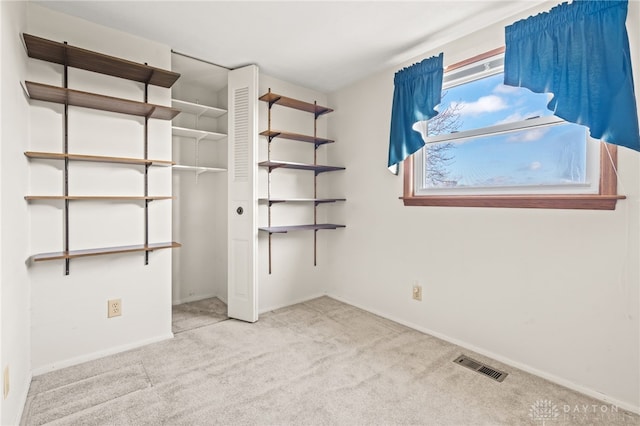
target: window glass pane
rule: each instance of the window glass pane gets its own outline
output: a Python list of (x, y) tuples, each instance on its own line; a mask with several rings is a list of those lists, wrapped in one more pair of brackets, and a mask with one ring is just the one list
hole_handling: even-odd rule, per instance
[(429, 136), (458, 132), (520, 121), (535, 117), (552, 116), (553, 112), (546, 108), (548, 101), (548, 94), (535, 94), (528, 89), (502, 85), (504, 73), (500, 73), (445, 89), (441, 103), (436, 109), (441, 113), (429, 122)]
[[(442, 103), (437, 107), (439, 114), (430, 120), (415, 123), (413, 128), (422, 135), (426, 144), (419, 154), (413, 157), (413, 175), (405, 179), (405, 205), (446, 206), (543, 207), (610, 209), (616, 206), (608, 200), (599, 200), (596, 206), (586, 207), (585, 199), (571, 196), (575, 194), (588, 195), (599, 194), (601, 179), (608, 177), (612, 167), (601, 158), (602, 145), (597, 141), (589, 138), (585, 127), (564, 122), (546, 108), (552, 94), (537, 94), (525, 89), (503, 85), (503, 59), (501, 55), (479, 55), (482, 59), (451, 65), (451, 71), (444, 74)], [(605, 178), (604, 192), (616, 191)], [(552, 194), (559, 197), (546, 197), (540, 203), (537, 197)], [(499, 195), (518, 195), (513, 197)]]
[(586, 146), (586, 128), (575, 124), (564, 123), (558, 125), (532, 128), (464, 140), (428, 144), (424, 149), (424, 189), (449, 188), (488, 188), (507, 187), (567, 185), (587, 185), (586, 170), (587, 157)]

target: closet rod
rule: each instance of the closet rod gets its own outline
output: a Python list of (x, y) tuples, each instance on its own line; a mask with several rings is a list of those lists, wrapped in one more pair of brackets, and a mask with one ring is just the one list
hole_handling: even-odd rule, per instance
[(176, 51), (172, 49), (171, 52), (178, 55), (188, 58), (192, 59), (215, 66), (223, 68), (228, 70), (232, 70), (234, 68), (231, 68), (206, 60), (199, 58), (180, 52)]

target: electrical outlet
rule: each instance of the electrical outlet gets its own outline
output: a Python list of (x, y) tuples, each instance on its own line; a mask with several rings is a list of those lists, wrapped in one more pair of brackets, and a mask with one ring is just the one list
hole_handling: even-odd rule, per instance
[(110, 318), (123, 315), (122, 314), (122, 310), (121, 299), (111, 299), (113, 300), (108, 300), (108, 310), (107, 314), (108, 318)]
[(414, 284), (412, 292), (412, 297), (413, 299), (418, 301), (422, 301), (422, 286), (418, 285), (419, 284)]
[(6, 400), (9, 394), (10, 388), (9, 366), (7, 365), (4, 370), (3, 375), (3, 383), (4, 381), (3, 390), (3, 398)]

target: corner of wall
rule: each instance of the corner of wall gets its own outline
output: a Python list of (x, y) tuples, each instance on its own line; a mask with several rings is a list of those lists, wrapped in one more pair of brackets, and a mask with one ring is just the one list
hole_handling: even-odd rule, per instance
[[(317, 249), (314, 253), (314, 231), (301, 231), (272, 235), (271, 247), (272, 273), (269, 273), (268, 237), (263, 231), (258, 234), (258, 259), (259, 311), (263, 312), (314, 298), (324, 294), (327, 280), (331, 268), (329, 248), (330, 234), (343, 230), (317, 231)], [(271, 174), (271, 198), (312, 198), (314, 193), (313, 173), (306, 171), (279, 169)], [(262, 74), (259, 80), (260, 96), (268, 91), (307, 102), (328, 106), (326, 94)], [(274, 105), (271, 115), (273, 128), (312, 136), (314, 127), (314, 114)], [(272, 226), (313, 223), (313, 203), (276, 203), (271, 208)], [(304, 163), (313, 163), (314, 145), (276, 138), (271, 144), (271, 159)], [(265, 168), (260, 167), (258, 171), (258, 196), (263, 199), (267, 197), (268, 175)], [(332, 196), (328, 173), (321, 173), (318, 178), (317, 190), (319, 196)], [(267, 129), (268, 103), (259, 102), (259, 132)], [(317, 150), (317, 164), (327, 164), (328, 152), (334, 149), (333, 144), (325, 144)], [(318, 137), (327, 137), (327, 119), (324, 115), (316, 120)], [(259, 137), (259, 161), (267, 160), (268, 143), (266, 137)], [(260, 204), (258, 216), (259, 226), (267, 226), (268, 208), (266, 204)], [(318, 207), (318, 224), (323, 222), (335, 205)], [(318, 260), (314, 267), (314, 254)]]
[[(398, 198), (402, 193), (402, 178), (390, 175), (384, 168), (388, 139), (394, 74), (402, 63), (329, 94), (336, 113), (331, 118), (331, 136), (342, 143), (336, 145), (336, 161), (346, 161), (348, 178), (341, 183), (348, 201), (344, 212), (348, 229), (332, 248), (334, 259), (328, 280), (335, 284), (328, 294), (382, 315), (500, 359), (584, 393), (617, 401), (619, 405), (637, 409), (640, 395), (639, 262), (640, 243), (638, 153), (624, 149), (619, 155), (619, 180), (627, 197), (614, 211), (600, 212), (571, 210), (496, 209), (429, 207), (404, 207)], [(503, 42), (504, 27), (525, 16), (514, 17), (441, 46), (407, 62), (406, 65), (442, 50), (451, 62), (495, 48)], [(640, 84), (639, 37), (638, 12), (640, 2), (630, 2), (627, 20), (636, 88)], [(410, 299), (413, 282), (422, 284), (424, 299), (419, 304)], [(606, 365), (606, 374), (593, 374)], [(499, 300), (499, 309), (487, 309)], [(552, 355), (544, 348), (555, 347)]]
[(31, 380), (30, 362), (31, 358), (30, 341), (30, 283), (25, 264), (29, 238), (29, 225), (25, 202), (22, 198), (26, 192), (28, 181), (27, 163), (22, 153), (28, 145), (29, 120), (28, 103), (19, 83), (26, 77), (26, 56), (22, 46), (21, 33), (26, 26), (26, 2), (0, 2), (0, 59), (1, 69), (0, 146), (0, 294), (1, 307), (0, 374), (3, 377), (8, 368), (9, 392), (1, 401), (1, 424), (19, 424)]

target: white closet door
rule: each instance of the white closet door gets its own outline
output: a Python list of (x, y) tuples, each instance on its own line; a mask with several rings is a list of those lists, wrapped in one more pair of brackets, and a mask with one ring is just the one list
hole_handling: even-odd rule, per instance
[(229, 144), (228, 155), (228, 281), (228, 316), (234, 318), (250, 322), (258, 321), (257, 266), (257, 173), (258, 71), (257, 66), (251, 65), (230, 71), (228, 77)]

